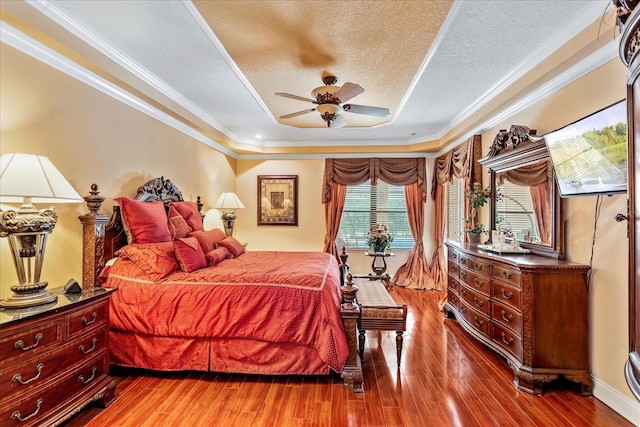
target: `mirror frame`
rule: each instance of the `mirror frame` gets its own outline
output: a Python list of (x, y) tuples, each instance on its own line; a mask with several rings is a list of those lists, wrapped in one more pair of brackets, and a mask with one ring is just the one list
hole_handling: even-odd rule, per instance
[[(496, 219), (496, 177), (498, 173), (550, 159), (549, 152), (544, 137), (536, 137), (536, 131), (522, 125), (512, 125), (510, 130), (500, 130), (495, 138), (488, 154), (478, 162), (487, 168), (490, 173), (491, 185), (489, 229), (495, 229)], [(565, 246), (563, 203), (557, 188), (557, 182), (555, 171), (552, 171), (552, 183), (551, 194), (552, 200), (551, 213), (554, 226), (550, 246), (519, 241), (520, 246), (529, 250), (534, 254), (561, 260), (566, 259)]]

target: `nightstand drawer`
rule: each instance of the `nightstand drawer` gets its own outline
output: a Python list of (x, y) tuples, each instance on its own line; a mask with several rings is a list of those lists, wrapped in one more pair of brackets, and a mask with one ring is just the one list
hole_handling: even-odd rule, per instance
[(104, 379), (107, 371), (106, 351), (100, 356), (90, 360), (57, 382), (53, 386), (39, 390), (35, 390), (27, 396), (21, 394), (16, 398), (2, 404), (0, 411), (0, 423), (3, 427), (18, 426), (27, 426), (37, 424), (62, 402), (81, 392), (85, 389), (89, 389)]
[(80, 311), (74, 313), (66, 317), (67, 339), (72, 338), (87, 331), (97, 327), (102, 326), (107, 323), (108, 301), (103, 302), (86, 308)]
[(34, 356), (45, 351), (53, 345), (62, 343), (61, 323), (57, 320), (49, 322), (41, 324), (31, 328), (8, 335), (4, 337), (0, 338), (0, 359), (3, 363), (7, 362), (15, 357), (21, 357), (21, 358)]
[(27, 362), (18, 364), (0, 371), (0, 402), (10, 398), (16, 393), (23, 394), (60, 375), (77, 363), (90, 358), (105, 349), (106, 335), (106, 330), (100, 330), (83, 338), (67, 344), (53, 353), (32, 358)]

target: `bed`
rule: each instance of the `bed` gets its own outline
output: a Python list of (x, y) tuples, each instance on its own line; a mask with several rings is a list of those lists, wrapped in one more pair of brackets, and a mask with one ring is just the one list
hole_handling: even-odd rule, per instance
[[(118, 205), (109, 217), (98, 213), (103, 200), (95, 184), (86, 199), (90, 212), (79, 218), (83, 224), (83, 287), (101, 286), (117, 288), (110, 301), (110, 363), (115, 365), (165, 371), (186, 370), (273, 375), (326, 375), (333, 371), (341, 374), (345, 383), (353, 385), (355, 391), (362, 391), (362, 372), (356, 350), (356, 324), (359, 312), (357, 305), (342, 303), (341, 287), (346, 271), (346, 254), (342, 255), (340, 264), (333, 255), (321, 252), (289, 252), (245, 251), (237, 241), (220, 230), (202, 230), (201, 203), (185, 202), (175, 184), (163, 178), (155, 178), (141, 186), (135, 198), (117, 198)], [(162, 209), (171, 237), (168, 241), (157, 210)], [(157, 216), (156, 223), (143, 223), (152, 215)], [(205, 254), (206, 265), (202, 264), (200, 252)], [(142, 218), (142, 226), (130, 218)]]

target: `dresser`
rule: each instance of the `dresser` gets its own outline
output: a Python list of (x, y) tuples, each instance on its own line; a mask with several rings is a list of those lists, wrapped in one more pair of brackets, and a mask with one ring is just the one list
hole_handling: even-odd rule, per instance
[(462, 327), (474, 338), (480, 341), (504, 358), (515, 373), (514, 384), (518, 389), (534, 394), (541, 394), (545, 383), (555, 380), (560, 376), (581, 384), (581, 394), (587, 396), (592, 394), (592, 383), (589, 366), (588, 337), (588, 299), (587, 278), (588, 266), (535, 255), (500, 255), (476, 249), (478, 245), (448, 242), (448, 300), (444, 311), (451, 317), (455, 317)]
[(109, 361), (108, 349), (109, 301), (112, 290), (101, 288), (84, 289), (81, 294), (65, 294), (61, 288), (50, 290), (59, 297), (55, 303), (24, 309), (0, 309), (0, 426), (58, 425), (72, 416), (92, 401), (99, 401), (105, 407), (115, 399), (115, 382), (108, 374)]

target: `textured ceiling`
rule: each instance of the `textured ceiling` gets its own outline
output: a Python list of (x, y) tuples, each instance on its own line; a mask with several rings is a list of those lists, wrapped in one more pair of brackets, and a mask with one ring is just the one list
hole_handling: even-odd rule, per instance
[[(37, 1), (27, 2), (2, 2), (3, 20), (72, 62), (175, 119), (210, 141), (238, 154), (319, 154), (346, 152), (436, 152), (464, 135), (480, 131), (495, 117), (510, 108), (509, 104), (539, 89), (542, 84), (604, 44), (616, 45), (607, 29), (614, 27), (610, 0), (581, 0), (357, 1), (131, 1), (127, 0), (59, 1)], [(391, 114), (383, 119), (343, 112), (348, 127), (328, 130), (316, 112), (290, 119), (277, 119), (282, 115), (314, 107), (311, 103), (275, 96), (276, 91), (311, 98), (310, 91), (321, 84), (321, 76), (326, 72), (337, 75), (339, 85), (349, 81), (361, 85), (366, 91), (348, 102), (388, 108)], [(565, 47), (566, 42), (593, 27), (595, 43)], [(556, 57), (550, 69), (540, 65)]]

